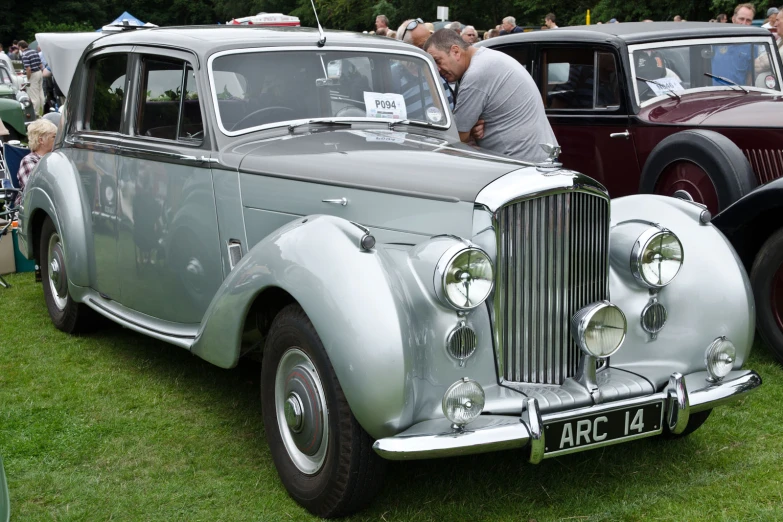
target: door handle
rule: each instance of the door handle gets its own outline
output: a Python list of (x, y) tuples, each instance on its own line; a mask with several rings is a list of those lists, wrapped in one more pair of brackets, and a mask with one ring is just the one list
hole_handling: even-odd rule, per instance
[(322, 200), (322, 202), (332, 204), (337, 204), (343, 206), (347, 206), (348, 204), (348, 199), (344, 197), (340, 198), (332, 199), (326, 199)]
[(616, 133), (612, 133), (610, 134), (610, 138), (620, 138), (629, 139), (630, 135), (629, 131), (625, 130), (624, 132)]

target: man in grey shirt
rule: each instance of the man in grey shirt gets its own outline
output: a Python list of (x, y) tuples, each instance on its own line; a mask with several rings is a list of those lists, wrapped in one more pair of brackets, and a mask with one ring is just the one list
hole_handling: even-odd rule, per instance
[(479, 146), (517, 159), (535, 162), (547, 160), (547, 155), (539, 144), (558, 144), (547, 119), (537, 86), (525, 68), (512, 58), (501, 52), (486, 48), (476, 48), (466, 43), (453, 31), (439, 30), (428, 39), (423, 49), (433, 56), (441, 75), (449, 82), (459, 81), (454, 113), (461, 141), (466, 142), (471, 139), (471, 131), (482, 119), (484, 123), (483, 136), (480, 129), (476, 137)]

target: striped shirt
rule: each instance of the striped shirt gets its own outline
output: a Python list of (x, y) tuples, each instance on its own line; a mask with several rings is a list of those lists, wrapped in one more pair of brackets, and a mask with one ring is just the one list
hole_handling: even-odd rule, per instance
[[(432, 95), (429, 88), (429, 84), (425, 78), (414, 75), (402, 67), (400, 67), (400, 90), (405, 100), (408, 119), (425, 120), (424, 111), (426, 108), (434, 106)], [(446, 95), (449, 107), (452, 111), (454, 107), (454, 100), (453, 93), (445, 79), (440, 78), (443, 84), (444, 91)]]
[(40, 57), (37, 51), (28, 48), (22, 55), (22, 60), (23, 66), (25, 70), (29, 67), (33, 73), (42, 70), (42, 65)]

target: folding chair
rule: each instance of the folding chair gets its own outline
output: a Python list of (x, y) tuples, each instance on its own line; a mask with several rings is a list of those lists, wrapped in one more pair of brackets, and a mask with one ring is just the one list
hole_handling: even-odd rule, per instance
[[(14, 144), (4, 143), (2, 149), (0, 156), (0, 167), (3, 176), (0, 182), (0, 200), (3, 204), (3, 209), (0, 213), (0, 218), (7, 220), (7, 223), (0, 228), (0, 241), (7, 237), (10, 241), (11, 227), (18, 211), (15, 207), (15, 200), (20, 190), (17, 174), (22, 160), (30, 151), (23, 147)], [(10, 288), (11, 285), (0, 275), (0, 286)]]

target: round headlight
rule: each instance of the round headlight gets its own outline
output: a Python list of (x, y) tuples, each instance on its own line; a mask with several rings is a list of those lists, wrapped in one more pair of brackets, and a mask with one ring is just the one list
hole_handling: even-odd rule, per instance
[(598, 358), (609, 357), (619, 349), (624, 339), (627, 329), (626, 319), (622, 311), (611, 303), (605, 301), (589, 305), (575, 314), (572, 320), (572, 334), (576, 343), (585, 354)]
[(482, 412), (485, 402), (485, 395), (483, 389), (477, 382), (465, 377), (451, 385), (445, 392), (442, 402), (443, 413), (449, 421), (456, 425), (461, 426), (469, 423), (476, 419)]
[(674, 233), (665, 229), (650, 228), (639, 237), (634, 245), (631, 255), (631, 270), (635, 278), (644, 285), (650, 288), (662, 288), (671, 282), (677, 274), (682, 266), (684, 254), (682, 244)]
[(443, 255), (436, 266), (434, 283), (437, 295), (443, 303), (458, 310), (468, 310), (477, 307), (487, 299), (493, 287), (493, 270), (490, 258), (484, 251), (474, 247), (450, 249)]
[(723, 379), (732, 369), (736, 356), (736, 349), (732, 342), (728, 340), (724, 335), (714, 340), (708, 347), (705, 353), (705, 364), (709, 376), (708, 380), (711, 382), (717, 382)]

